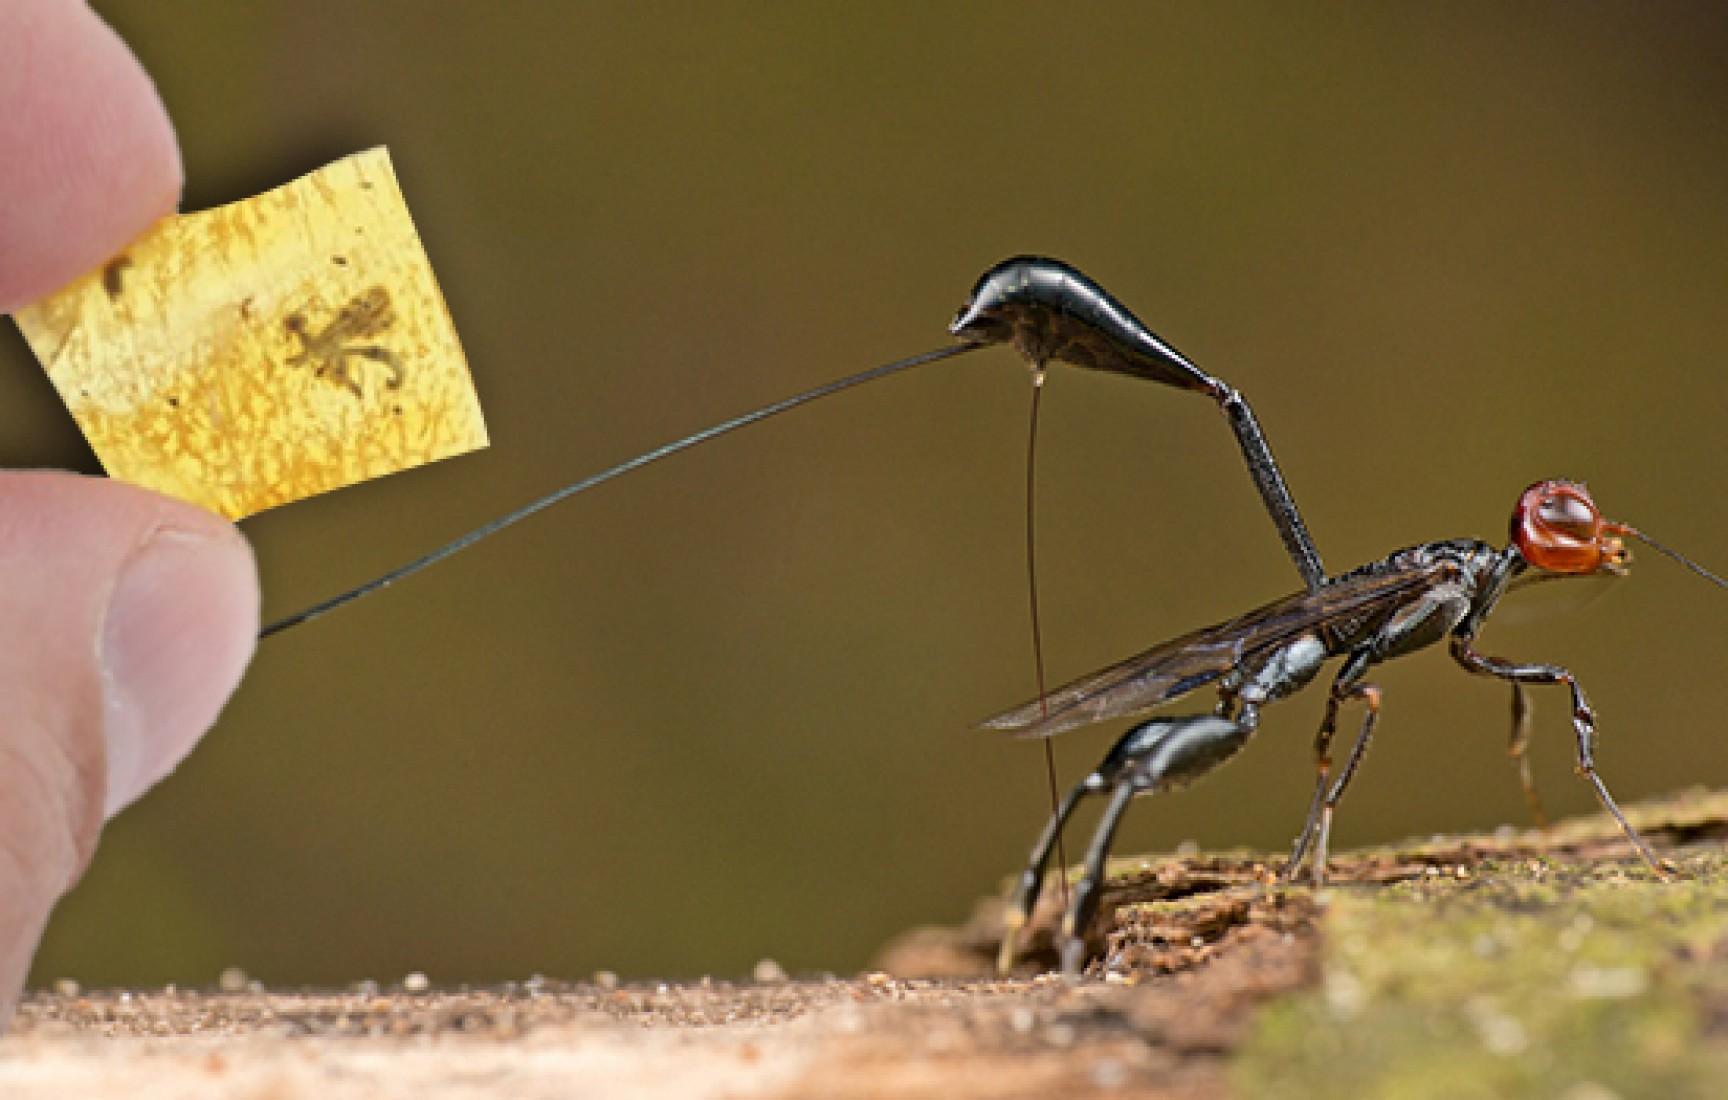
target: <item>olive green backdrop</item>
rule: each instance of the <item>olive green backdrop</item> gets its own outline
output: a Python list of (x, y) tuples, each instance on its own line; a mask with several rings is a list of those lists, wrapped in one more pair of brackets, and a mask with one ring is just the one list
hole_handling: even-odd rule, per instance
[[(1338, 570), (1430, 537), (1501, 537), (1514, 495), (1540, 476), (1586, 478), (1606, 509), (1721, 567), (1727, 564), (1724, 301), (1728, 299), (1728, 18), (1718, 9), (1637, 6), (799, 5), (116, 0), (99, 4), (157, 77), (186, 149), (188, 209), (236, 200), (371, 143), (388, 143), (469, 354), (495, 443), (490, 450), (249, 520), (272, 617), (362, 580), (544, 491), (709, 423), (852, 371), (946, 343), (945, 324), (985, 266), (1019, 251), (1055, 254), (1088, 270), (1166, 337), (1254, 400), (1329, 565)], [(1047, 804), (1039, 750), (968, 727), (1032, 692), (1020, 526), (1027, 375), (1010, 353), (995, 350), (873, 386), (607, 486), (362, 605), (266, 644), (218, 727), (184, 768), (111, 827), (89, 874), (52, 922), (35, 977), (100, 983), (208, 982), (230, 964), (275, 983), (338, 983), (423, 969), (440, 982), (618, 971), (629, 977), (741, 973), (766, 955), (794, 970), (857, 969), (887, 936), (918, 922), (955, 920), (1021, 862)], [(1217, 412), (1194, 396), (1058, 368), (1047, 393), (1040, 531), (1049, 668), (1063, 679), (1296, 586)], [(1625, 801), (1728, 777), (1721, 699), (1728, 597), (1650, 555), (1604, 598), (1487, 630), (1488, 650), (1573, 664), (1601, 709), (1603, 773)], [(1342, 844), (1524, 820), (1505, 750), (1507, 695), (1433, 653), (1385, 669), (1383, 732), (1337, 827)], [(1272, 709), (1252, 750), (1205, 785), (1136, 807), (1119, 849), (1287, 844), (1307, 802), (1319, 691)], [(94, 468), (69, 421), (9, 326), (0, 339), (0, 463)], [(1588, 811), (1561, 698), (1538, 696), (1536, 767), (1555, 810)], [(1064, 736), (1058, 760), (1071, 781), (1110, 743), (1115, 727)]]

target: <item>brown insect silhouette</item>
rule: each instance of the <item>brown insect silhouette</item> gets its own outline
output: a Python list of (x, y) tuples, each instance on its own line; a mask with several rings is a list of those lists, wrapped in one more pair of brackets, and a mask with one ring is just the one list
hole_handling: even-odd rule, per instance
[(390, 374), (385, 384), (392, 389), (400, 389), (405, 373), (401, 362), (391, 350), (379, 344), (356, 344), (351, 342), (377, 337), (388, 331), (395, 321), (392, 299), (384, 286), (373, 286), (349, 301), (329, 324), (314, 333), (303, 312), (290, 313), (284, 320), (285, 329), (301, 341), (301, 350), (288, 358), (288, 365), (295, 366), (315, 365), (315, 375), (343, 385), (357, 398), (363, 396), (360, 380), (353, 368), (356, 361), (374, 362), (383, 366)]

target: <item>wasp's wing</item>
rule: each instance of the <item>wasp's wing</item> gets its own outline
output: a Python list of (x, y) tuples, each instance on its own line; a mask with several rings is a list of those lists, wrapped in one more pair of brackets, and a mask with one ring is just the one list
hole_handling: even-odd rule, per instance
[(1023, 737), (1048, 737), (1072, 728), (1112, 718), (1138, 716), (1164, 702), (1219, 679), (1250, 654), (1269, 649), (1317, 628), (1377, 614), (1389, 615), (1405, 603), (1408, 596), (1427, 591), (1453, 567), (1437, 563), (1428, 567), (1340, 577), (1317, 592), (1292, 595), (1223, 623), (1170, 640), (980, 723), (980, 728), (1015, 730)]

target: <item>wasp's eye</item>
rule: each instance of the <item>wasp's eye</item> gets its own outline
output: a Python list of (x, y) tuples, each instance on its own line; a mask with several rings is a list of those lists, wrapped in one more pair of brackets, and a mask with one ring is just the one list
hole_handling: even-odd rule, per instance
[(1558, 490), (1541, 499), (1536, 513), (1541, 525), (1554, 529), (1557, 533), (1584, 541), (1592, 541), (1599, 535), (1602, 521), (1600, 515), (1589, 502), (1565, 490)]
[(1531, 485), (1521, 497), (1512, 517), (1511, 536), (1526, 560), (1535, 567), (1557, 573), (1584, 574), (1598, 571), (1606, 561), (1617, 560), (1604, 536), (1605, 523), (1583, 485), (1564, 481), (1548, 481)]

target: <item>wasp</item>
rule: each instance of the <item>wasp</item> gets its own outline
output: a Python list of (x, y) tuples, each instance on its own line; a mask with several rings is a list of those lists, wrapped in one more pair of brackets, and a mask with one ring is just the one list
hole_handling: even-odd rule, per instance
[[(1579, 771), (1640, 856), (1659, 877), (1668, 871), (1622, 814), (1595, 768), (1596, 716), (1574, 674), (1558, 665), (1507, 660), (1475, 648), (1482, 625), (1509, 589), (1535, 579), (1625, 575), (1632, 557), (1625, 540), (1635, 538), (1721, 587), (1728, 582), (1627, 524), (1607, 520), (1581, 482), (1548, 479), (1529, 486), (1517, 499), (1504, 548), (1469, 538), (1422, 543), (1339, 575), (1328, 575), (1253, 410), (1239, 390), (1198, 367), (1080, 271), (1055, 259), (1022, 255), (985, 271), (949, 327), (955, 344), (851, 375), (684, 437), (543, 496), (401, 567), (264, 628), (263, 638), (297, 626), (411, 575), (562, 501), (676, 453), (851, 388), (987, 347), (1008, 344), (1028, 363), (1039, 386), (1050, 363), (1061, 363), (1153, 382), (1211, 398), (1234, 433), (1248, 472), (1303, 584), (1303, 590), (1230, 620), (1184, 634), (987, 720), (981, 726), (1039, 739), (1103, 720), (1137, 717), (1204, 688), (1217, 700), (1203, 713), (1152, 717), (1130, 728), (1054, 808), (1012, 893), (1000, 962), (1011, 969), (1017, 938), (1041, 889), (1049, 860), (1074, 809), (1092, 795), (1109, 797), (1061, 924), (1063, 970), (1077, 976), (1084, 961), (1084, 932), (1096, 913), (1106, 860), (1118, 826), (1134, 796), (1171, 790), (1203, 777), (1239, 753), (1258, 728), (1262, 708), (1310, 685), (1329, 662), (1337, 660), (1315, 744), (1317, 783), (1284, 875), (1294, 880), (1306, 863), (1316, 884), (1323, 882), (1333, 813), (1369, 746), (1383, 697), (1368, 677), (1375, 665), (1443, 642), (1465, 671), (1510, 683), (1514, 699), (1511, 750), (1532, 809), (1541, 812), (1524, 754), (1528, 738), (1528, 687), (1562, 685), (1570, 695)], [(1354, 743), (1339, 768), (1331, 751), (1341, 711), (1348, 704), (1363, 708)]]
[[(1212, 772), (1239, 752), (1257, 730), (1262, 708), (1310, 685), (1329, 661), (1338, 660), (1314, 744), (1318, 778), (1309, 810), (1284, 874), (1294, 880), (1307, 859), (1316, 885), (1323, 882), (1333, 813), (1369, 746), (1381, 707), (1382, 691), (1367, 678), (1375, 665), (1443, 642), (1463, 670), (1510, 683), (1514, 696), (1511, 748), (1528, 801), (1541, 814), (1526, 760), (1529, 685), (1561, 685), (1569, 692), (1579, 771), (1642, 859), (1661, 877), (1668, 873), (1620, 810), (1595, 768), (1596, 716), (1574, 674), (1559, 665), (1508, 660), (1475, 648), (1483, 624), (1510, 587), (1528, 579), (1625, 575), (1632, 558), (1624, 539), (1635, 537), (1725, 588), (1728, 583), (1626, 524), (1605, 519), (1584, 485), (1566, 480), (1540, 481), (1523, 490), (1512, 512), (1508, 544), (1501, 548), (1470, 538), (1413, 545), (1338, 576), (1328, 576), (1257, 420), (1238, 391), (1198, 367), (1156, 335), (1093, 281), (1059, 260), (1023, 256), (987, 271), (954, 321), (950, 331), (967, 344), (1008, 343), (1038, 371), (1053, 360), (1149, 380), (1212, 397), (1224, 414), (1305, 589), (1222, 623), (1179, 636), (987, 720), (981, 726), (1039, 739), (1102, 720), (1142, 716), (1166, 703), (1209, 687), (1218, 701), (1205, 713), (1150, 718), (1131, 727), (1055, 808), (1009, 901), (1000, 966), (1011, 969), (1016, 937), (1037, 898), (1053, 847), (1076, 806), (1095, 794), (1108, 797), (1060, 928), (1064, 972), (1075, 976), (1083, 963), (1083, 934), (1096, 912), (1105, 863), (1117, 828), (1134, 796), (1177, 789)], [(1341, 709), (1348, 703), (1364, 709), (1354, 743), (1338, 769), (1331, 751)]]

